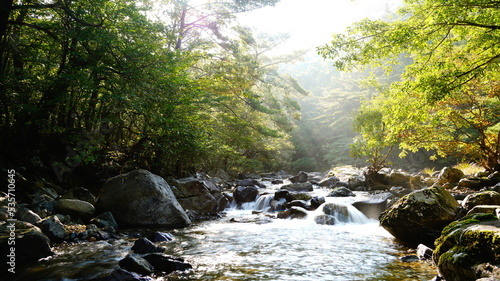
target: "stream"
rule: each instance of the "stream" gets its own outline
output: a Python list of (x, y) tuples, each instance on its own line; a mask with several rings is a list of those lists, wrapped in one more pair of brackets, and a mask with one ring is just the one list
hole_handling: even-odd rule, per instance
[[(310, 211), (306, 219), (271, 219), (272, 212), (267, 212), (269, 196), (263, 195), (254, 202), (244, 204), (241, 208), (229, 207), (224, 217), (218, 220), (197, 222), (183, 229), (132, 229), (122, 230), (119, 238), (112, 240), (59, 245), (54, 248), (57, 255), (43, 260), (33, 267), (26, 269), (16, 280), (87, 280), (99, 277), (115, 268), (120, 260), (129, 253), (135, 237), (146, 236), (155, 231), (171, 232), (175, 237), (173, 241), (157, 243), (166, 248), (165, 254), (183, 257), (194, 269), (184, 272), (176, 272), (166, 277), (154, 277), (155, 280), (291, 280), (430, 280), (436, 276), (436, 269), (430, 262), (422, 261), (408, 263), (400, 261), (400, 257), (408, 254), (409, 249), (397, 243), (389, 233), (379, 226), (378, 221), (369, 219), (348, 204), (354, 200), (368, 195), (357, 191), (357, 197), (341, 198), (327, 197), (327, 202), (349, 205), (349, 220), (332, 225), (320, 225), (315, 223), (314, 216), (321, 212), (321, 207), (314, 211)], [(321, 194), (322, 190), (314, 192)]]

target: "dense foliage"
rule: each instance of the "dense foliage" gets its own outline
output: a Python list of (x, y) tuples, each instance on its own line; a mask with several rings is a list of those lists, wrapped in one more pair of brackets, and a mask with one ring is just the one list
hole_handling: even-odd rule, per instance
[(405, 67), (400, 82), (392, 83), (388, 89), (384, 90), (362, 109), (357, 118), (357, 127), (360, 137), (355, 145), (355, 154), (370, 156), (375, 162), (379, 160), (383, 149), (399, 144), (403, 156), (409, 151), (416, 151), (421, 148), (435, 151), (437, 156), (446, 156), (454, 154), (467, 160), (479, 161), (488, 170), (500, 170), (500, 95), (498, 89), (498, 73), (500, 50), (500, 5), (495, 1), (473, 0), (447, 1), (406, 0), (396, 16), (383, 20), (366, 20), (353, 24), (346, 34), (336, 34), (332, 42), (319, 48), (319, 52), (325, 57), (333, 59), (336, 66), (344, 71), (360, 65), (369, 65), (383, 67), (388, 71), (403, 60), (412, 59), (411, 63)]
[(60, 180), (67, 171), (89, 165), (113, 173), (133, 168), (147, 168), (163, 175), (189, 173), (201, 168), (211, 172), (220, 168), (236, 172), (276, 168), (290, 156), (289, 134), (300, 109), (292, 95), (305, 93), (293, 78), (277, 73), (277, 62), (284, 58), (266, 58), (265, 51), (280, 42), (281, 38), (257, 38), (248, 30), (234, 23), (234, 13), (274, 4), (277, 0), (243, 1), (211, 1), (210, 5), (192, 7), (187, 0), (174, 0), (161, 3), (107, 0), (89, 1), (56, 0), (52, 1), (4, 1), (0, 10), (0, 137), (2, 166), (34, 162), (38, 159), (50, 164)]

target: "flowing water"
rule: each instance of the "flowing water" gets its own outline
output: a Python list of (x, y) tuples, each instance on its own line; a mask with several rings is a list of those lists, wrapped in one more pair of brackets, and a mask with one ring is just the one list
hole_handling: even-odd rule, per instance
[[(165, 253), (182, 257), (193, 266), (193, 270), (175, 273), (168, 277), (156, 278), (156, 280), (295, 280), (431, 280), (436, 274), (435, 268), (428, 262), (404, 263), (398, 258), (407, 254), (408, 249), (396, 243), (390, 234), (380, 227), (377, 221), (368, 219), (348, 204), (350, 199), (341, 198), (328, 200), (349, 206), (349, 219), (335, 225), (319, 225), (314, 222), (314, 216), (321, 212), (321, 207), (304, 219), (270, 219), (269, 206), (270, 196), (263, 195), (256, 202), (248, 203), (239, 209), (229, 208), (226, 216), (219, 220), (196, 223), (189, 227), (182, 229), (164, 231), (174, 233), (175, 241), (159, 243), (167, 249)], [(124, 238), (111, 241), (89, 242), (73, 245), (63, 245), (56, 248), (57, 256), (50, 258), (27, 270), (18, 280), (83, 280), (96, 277), (103, 273), (111, 271), (130, 250), (133, 238)], [(154, 230), (129, 230), (146, 235)], [(255, 214), (252, 210), (259, 210), (265, 212)], [(358, 192), (358, 197), (365, 195)]]

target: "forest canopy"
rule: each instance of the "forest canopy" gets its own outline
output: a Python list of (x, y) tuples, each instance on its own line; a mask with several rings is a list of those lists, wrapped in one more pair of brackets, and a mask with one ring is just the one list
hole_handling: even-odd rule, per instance
[(423, 149), (435, 152), (434, 157), (454, 155), (468, 161), (477, 161), (489, 170), (500, 170), (500, 94), (499, 90), (500, 26), (500, 4), (496, 1), (478, 0), (440, 1), (420, 0), (406, 0), (396, 14), (383, 20), (364, 20), (351, 25), (346, 33), (335, 34), (331, 42), (318, 48), (318, 52), (326, 58), (332, 59), (335, 66), (342, 70), (350, 70), (363, 66), (379, 67), (389, 72), (403, 61), (412, 60), (404, 68), (400, 81), (381, 88), (380, 93), (364, 105), (356, 118), (356, 129), (360, 134), (353, 146), (353, 155), (370, 157), (374, 165), (381, 165), (382, 153), (397, 145), (402, 149), (401, 156)]
[(292, 77), (277, 72), (279, 62), (292, 60), (285, 57), (266, 57), (266, 51), (282, 41), (281, 37), (258, 37), (234, 20), (236, 13), (275, 4), (278, 0), (240, 1), (219, 0), (193, 7), (188, 0), (164, 1), (160, 3), (147, 1), (83, 0), (55, 0), (51, 1), (3, 1), (0, 14), (0, 141), (2, 162), (12, 164), (34, 162), (34, 156), (51, 165), (61, 179), (65, 171), (86, 166), (96, 166), (110, 174), (133, 168), (146, 168), (162, 175), (182, 175), (201, 169), (212, 171), (219, 169), (236, 172), (276, 168), (289, 158), (292, 148), (289, 135), (300, 115), (298, 103), (292, 97), (306, 93)]

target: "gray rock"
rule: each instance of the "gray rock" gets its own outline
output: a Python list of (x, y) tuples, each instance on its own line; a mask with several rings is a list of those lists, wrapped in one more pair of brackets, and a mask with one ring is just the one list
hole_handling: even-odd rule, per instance
[(356, 196), (351, 190), (345, 187), (337, 187), (326, 196), (329, 197), (352, 197)]
[(406, 173), (398, 171), (394, 171), (394, 169), (388, 176), (388, 185), (395, 186), (401, 186), (405, 188), (410, 188), (410, 175)]
[(84, 220), (90, 220), (95, 212), (95, 207), (91, 203), (84, 201), (76, 199), (61, 199), (57, 201), (56, 200), (55, 209), (57, 212), (65, 215), (69, 215), (75, 218), (80, 218)]
[(40, 216), (29, 209), (24, 207), (20, 207), (17, 211), (16, 214), (17, 219), (27, 222), (31, 224), (36, 225), (41, 219), (41, 217)]
[(350, 217), (348, 207), (345, 205), (338, 204), (332, 203), (328, 203), (323, 206), (323, 212), (327, 215), (333, 216), (335, 218), (336, 222), (348, 222)]
[(439, 184), (443, 184), (447, 183), (456, 184), (464, 177), (464, 173), (460, 170), (455, 168), (449, 167), (444, 167), (440, 172), (438, 176), (438, 180), (437, 183)]
[(433, 251), (433, 249), (432, 249), (427, 246), (423, 244), (419, 244), (417, 248), (417, 256), (422, 260), (428, 260), (432, 259)]
[(335, 217), (330, 215), (322, 214), (324, 215), (319, 215), (314, 218), (314, 219), (317, 224), (326, 225), (334, 225), (335, 223)]
[(309, 209), (310, 206), (307, 201), (303, 200), (294, 200), (292, 201), (287, 203), (286, 206), (288, 208), (290, 208), (294, 206), (301, 207), (305, 209)]
[(99, 215), (91, 220), (91, 222), (99, 227), (104, 228), (111, 228), (115, 230), (119, 229), (118, 228), (118, 225), (112, 213), (108, 211)]
[(66, 232), (63, 224), (62, 224), (57, 216), (51, 216), (46, 218), (39, 222), (39, 226), (40, 226), (44, 234), (45, 234), (52, 240), (62, 240), (66, 237)]
[(147, 239), (148, 239), (152, 242), (160, 242), (171, 241), (175, 238), (174, 237), (172, 234), (163, 232), (155, 232), (148, 236)]
[(320, 206), (326, 202), (325, 198), (322, 196), (316, 196), (312, 198), (311, 197), (310, 204), (310, 208), (313, 210), (317, 209)]
[(497, 210), (500, 210), (500, 205), (477, 205), (467, 212), (467, 215), (469, 215), (481, 213), (487, 213), (496, 215), (497, 214)]
[(418, 256), (416, 255), (406, 255), (404, 256), (399, 258), (401, 262), (416, 262), (420, 260)]
[(149, 263), (153, 265), (155, 273), (161, 273), (168, 274), (175, 271), (182, 271), (187, 270), (193, 267), (188, 263), (184, 262), (184, 259), (177, 257), (159, 254), (149, 254), (145, 256), (144, 255), (144, 259), (148, 261)]
[(185, 210), (189, 210), (203, 214), (208, 213), (218, 212), (223, 211), (228, 202), (227, 198), (222, 193), (223, 189), (218, 186), (212, 179), (206, 178), (197, 178), (191, 177), (171, 181), (172, 189), (177, 200)]
[(302, 171), (297, 174), (297, 175), (290, 178), (288, 179), (293, 183), (304, 183), (308, 181), (308, 174), (305, 172)]
[(308, 214), (306, 209), (296, 206), (294, 206), (289, 209), (278, 213), (277, 218), (284, 219), (301, 219), (307, 217)]
[(142, 275), (148, 275), (154, 272), (154, 267), (146, 260), (140, 256), (135, 254), (130, 254), (126, 256), (126, 257), (119, 261), (119, 266), (125, 270), (132, 272), (135, 272)]
[(330, 177), (329, 177), (320, 181), (318, 185), (322, 187), (334, 187), (336, 183), (340, 181), (340, 179), (336, 177), (332, 176)]
[(143, 277), (138, 274), (134, 272), (130, 272), (126, 270), (119, 268), (117, 268), (107, 277), (102, 280), (109, 281), (152, 281), (153, 279), (149, 277)]
[(238, 186), (233, 193), (233, 196), (237, 203), (241, 203), (250, 202), (254, 201), (257, 197), (259, 193), (257, 187), (253, 186)]
[(103, 210), (111, 212), (119, 224), (138, 226), (170, 226), (172, 227), (189, 225), (191, 222), (187, 214), (178, 202), (169, 186), (164, 179), (145, 170), (136, 170), (129, 173), (117, 176), (107, 180), (103, 187), (98, 200), (99, 204)]
[(238, 186), (252, 186), (261, 187), (261, 183), (256, 179), (242, 179), (244, 180), (240, 180), (235, 184)]
[(470, 210), (476, 206), (481, 205), (500, 205), (500, 193), (493, 191), (485, 191), (481, 192), (467, 195), (463, 201), (462, 200), (462, 205), (465, 209), (469, 211)]
[(156, 245), (146, 238), (140, 238), (134, 242), (134, 244), (131, 249), (136, 253), (139, 254), (144, 254), (148, 253), (161, 252), (165, 251), (165, 248)]
[(284, 185), (280, 188), (283, 189), (291, 191), (313, 191), (313, 185), (309, 182), (306, 182), (302, 183), (293, 183), (285, 185)]

